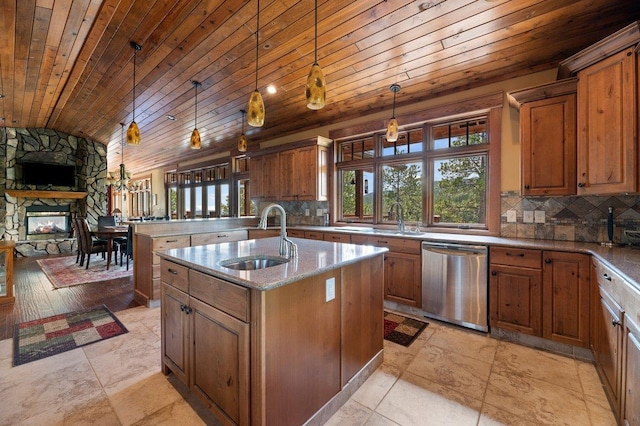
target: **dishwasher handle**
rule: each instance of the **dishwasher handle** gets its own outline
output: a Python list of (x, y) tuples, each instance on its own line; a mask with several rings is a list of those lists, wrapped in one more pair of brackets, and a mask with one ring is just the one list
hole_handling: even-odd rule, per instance
[(447, 255), (466, 255), (470, 254), (485, 255), (487, 254), (487, 247), (485, 246), (440, 243), (422, 242), (422, 250), (435, 253)]

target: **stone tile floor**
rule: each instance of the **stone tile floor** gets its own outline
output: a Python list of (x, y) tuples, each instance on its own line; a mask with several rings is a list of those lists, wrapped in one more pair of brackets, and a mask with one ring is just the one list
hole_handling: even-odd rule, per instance
[[(385, 342), (385, 362), (329, 421), (328, 425), (561, 425), (616, 425), (593, 364), (496, 340), (482, 334), (430, 321), (430, 325), (409, 348)], [(115, 313), (129, 330), (127, 334), (17, 367), (12, 367), (12, 339), (0, 341), (0, 425), (189, 425), (218, 424), (211, 414), (171, 376), (165, 377), (160, 371), (160, 310), (139, 307)]]

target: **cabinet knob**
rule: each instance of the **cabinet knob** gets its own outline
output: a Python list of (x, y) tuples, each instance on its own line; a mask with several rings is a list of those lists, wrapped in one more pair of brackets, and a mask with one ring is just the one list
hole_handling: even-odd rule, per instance
[(174, 275), (177, 275), (177, 271), (173, 269), (169, 268), (168, 271), (170, 273)]
[(497, 274), (497, 272), (495, 271), (491, 271), (491, 275), (494, 276), (498, 275)]
[(608, 281), (612, 281), (612, 279), (608, 274), (604, 273), (603, 276), (604, 279)]
[(546, 264), (551, 264), (552, 262), (553, 261), (549, 258), (546, 258), (545, 261)]
[(585, 186), (585, 184), (581, 182), (576, 185), (580, 188), (586, 187)]
[(615, 327), (621, 324), (621, 323), (618, 319), (614, 318), (613, 320), (612, 318), (612, 326)]
[(530, 189), (530, 185), (526, 184), (525, 186), (524, 184), (524, 189), (529, 190)]

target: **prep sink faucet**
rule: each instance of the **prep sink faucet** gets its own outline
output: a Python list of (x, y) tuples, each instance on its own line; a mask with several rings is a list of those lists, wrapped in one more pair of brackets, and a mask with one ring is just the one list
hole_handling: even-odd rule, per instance
[(265, 230), (267, 227), (267, 221), (269, 212), (274, 208), (280, 212), (281, 220), (281, 228), (280, 239), (279, 254), (284, 257), (289, 258), (297, 258), (297, 245), (288, 238), (286, 232), (286, 213), (282, 206), (274, 203), (271, 203), (264, 208), (257, 228)]
[(400, 231), (400, 232), (404, 232), (405, 230), (404, 209), (402, 205), (399, 201), (396, 201), (391, 207), (391, 212), (393, 211), (394, 207), (398, 206), (398, 215), (399, 213), (398, 222), (398, 227)]

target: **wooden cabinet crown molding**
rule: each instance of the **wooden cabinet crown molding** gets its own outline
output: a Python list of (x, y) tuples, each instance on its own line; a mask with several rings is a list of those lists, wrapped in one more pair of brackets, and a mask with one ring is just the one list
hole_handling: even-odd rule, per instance
[(316, 137), (310, 138), (290, 143), (281, 144), (263, 148), (257, 151), (253, 151), (246, 154), (250, 158), (287, 151), (294, 149), (310, 146), (320, 146), (329, 147), (333, 142), (333, 140), (322, 136), (318, 136)]
[(576, 77), (555, 81), (545, 84), (518, 90), (507, 93), (507, 96), (510, 106), (519, 110), (521, 106), (525, 103), (553, 97), (576, 93), (578, 80)]
[(592, 65), (622, 50), (634, 45), (640, 44), (640, 21), (636, 21), (611, 35), (566, 59), (559, 64), (557, 79), (564, 79), (573, 76), (579, 71)]
[(40, 198), (63, 199), (80, 199), (84, 198), (88, 196), (88, 192), (64, 191), (53, 191), (31, 190), (5, 190), (6, 194), (16, 198)]

